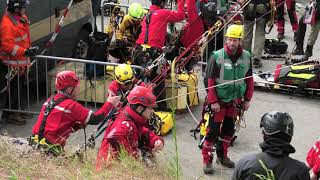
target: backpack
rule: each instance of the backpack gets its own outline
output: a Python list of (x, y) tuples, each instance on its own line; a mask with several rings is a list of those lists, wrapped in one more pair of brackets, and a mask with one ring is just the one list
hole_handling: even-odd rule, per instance
[(274, 80), (277, 84), (278, 83), (289, 85), (294, 85), (299, 87), (297, 88), (320, 88), (320, 64), (297, 65), (293, 65), (289, 67), (286, 67), (282, 68), (282, 64), (279, 64), (275, 72)]
[[(87, 55), (86, 59), (91, 60), (106, 62), (108, 58), (108, 54), (107, 47), (109, 46), (111, 39), (108, 35), (108, 34), (100, 32), (94, 32), (93, 34), (89, 36), (89, 46)], [(91, 64), (87, 63), (85, 66), (85, 75), (90, 79), (96, 75), (97, 76), (103, 76), (104, 74), (104, 65), (99, 65)]]
[(280, 41), (276, 39), (267, 39), (266, 38), (265, 43), (264, 49), (265, 53), (273, 55), (285, 54), (286, 53), (288, 48), (288, 44), (282, 41)]

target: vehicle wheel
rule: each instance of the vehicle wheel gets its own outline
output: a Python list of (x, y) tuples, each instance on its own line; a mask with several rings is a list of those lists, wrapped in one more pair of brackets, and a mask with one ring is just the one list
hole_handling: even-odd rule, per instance
[(74, 45), (72, 56), (75, 58), (84, 59), (86, 59), (88, 53), (89, 43), (89, 36), (90, 32), (86, 29), (81, 29), (79, 33), (76, 41)]

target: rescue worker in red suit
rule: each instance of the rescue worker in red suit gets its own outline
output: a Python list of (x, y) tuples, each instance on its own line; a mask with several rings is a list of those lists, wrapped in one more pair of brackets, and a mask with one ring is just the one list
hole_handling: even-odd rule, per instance
[[(167, 24), (182, 21), (185, 17), (184, 6), (185, 0), (178, 0), (178, 11), (163, 9), (165, 5), (165, 0), (152, 0), (149, 12), (143, 19), (142, 24), (141, 32), (136, 42), (135, 50), (133, 50), (132, 57), (133, 64), (140, 65), (138, 66), (146, 67), (162, 53), (162, 49), (165, 45), (165, 41), (167, 32)], [(165, 92), (165, 83), (163, 80), (161, 83), (157, 83), (157, 85), (154, 89), (154, 93), (157, 97), (158, 102), (166, 97)], [(156, 78), (161, 71), (161, 67), (158, 66), (149, 71), (144, 73), (148, 80), (151, 81)], [(167, 102), (163, 101), (157, 104), (160, 110), (166, 110), (166, 103)]]
[(133, 70), (130, 65), (126, 64), (121, 64), (117, 66), (114, 71), (114, 79), (108, 88), (108, 94), (112, 96), (114, 96), (116, 95), (124, 97), (128, 92), (136, 86), (144, 86), (145, 88), (145, 84), (140, 80), (136, 79), (134, 74)]
[[(1, 98), (0, 109), (23, 109), (23, 103), (18, 102), (20, 96), (20, 101), (22, 102), (27, 95), (26, 94), (27, 90), (25, 85), (28, 68), (30, 65), (30, 60), (28, 56), (34, 56), (38, 49), (38, 47), (30, 47), (31, 42), (29, 26), (30, 22), (26, 15), (26, 8), (29, 3), (27, 0), (8, 0), (7, 9), (2, 18), (0, 25), (0, 100)], [(26, 119), (30, 118), (30, 115), (19, 113), (8, 113), (7, 115), (6, 122), (21, 125), (26, 124)]]
[[(179, 41), (178, 45), (175, 45), (176, 49), (172, 52), (175, 52), (168, 58), (173, 60), (176, 56), (180, 55), (179, 54), (180, 47), (188, 48), (191, 44), (199, 38), (205, 31), (204, 27), (204, 23), (201, 15), (198, 14), (196, 6), (196, 0), (186, 0), (187, 16), (187, 21), (183, 28), (182, 28), (180, 41)], [(185, 66), (185, 67), (187, 71), (191, 71), (193, 70), (193, 66), (198, 62), (200, 57), (197, 54), (196, 56), (189, 60)]]
[[(199, 3), (198, 11), (196, 5), (197, 4), (196, 0), (187, 0), (187, 6), (188, 20), (184, 27), (183, 27), (181, 39), (180, 40), (182, 45), (186, 48), (192, 44), (196, 39), (202, 35), (202, 34), (213, 26), (219, 21), (219, 17), (222, 17), (227, 11), (227, 5), (225, 0), (220, 1), (212, 0), (199, 0), (198, 5)], [(209, 36), (207, 48), (204, 51), (203, 58), (206, 63), (209, 56), (208, 54), (214, 50), (221, 49), (223, 46), (223, 31), (220, 31), (213, 36)], [(186, 65), (186, 70), (190, 71), (195, 63), (199, 60), (195, 57), (189, 61)]]
[(137, 86), (132, 89), (127, 97), (128, 104), (116, 117), (114, 121), (109, 121), (108, 127), (106, 130), (98, 155), (97, 160), (96, 167), (99, 171), (102, 167), (110, 165), (110, 159), (116, 159), (118, 156), (120, 151), (124, 150), (130, 155), (137, 158), (139, 157), (140, 145), (143, 145), (143, 147), (148, 147), (153, 152), (155, 152), (162, 149), (164, 145), (163, 139), (145, 127), (148, 123), (152, 116), (154, 112), (154, 108), (156, 105), (156, 97), (153, 95), (152, 90), (141, 86)]
[(34, 125), (32, 131), (32, 136), (30, 140), (30, 145), (40, 145), (46, 150), (45, 152), (55, 155), (58, 155), (62, 152), (70, 133), (74, 132), (81, 128), (85, 127), (87, 124), (94, 125), (98, 124), (106, 117), (109, 112), (119, 101), (119, 96), (108, 97), (107, 101), (100, 109), (95, 112), (86, 108), (75, 100), (79, 92), (79, 83), (80, 81), (75, 72), (66, 70), (57, 74), (55, 83), (57, 94), (49, 98), (43, 105), (37, 121)]
[(316, 180), (320, 178), (320, 139), (318, 139), (314, 144), (312, 148), (309, 151), (306, 158), (306, 166), (310, 169), (309, 173), (310, 175), (310, 179), (312, 180)]
[[(203, 169), (205, 174), (213, 174), (214, 171), (212, 167), (213, 154), (214, 144), (216, 147), (217, 163), (230, 168), (234, 168), (234, 162), (229, 159), (228, 154), (228, 148), (233, 137), (235, 124), (234, 120), (238, 115), (240, 110), (238, 107), (242, 104), (244, 111), (248, 110), (253, 93), (254, 85), (252, 75), (252, 66), (250, 53), (242, 49), (241, 45), (240, 45), (243, 32), (243, 25), (230, 25), (228, 28), (225, 36), (227, 37), (225, 46), (221, 49), (210, 54), (209, 63), (206, 68), (206, 72), (208, 79), (208, 94), (206, 104), (210, 105), (211, 109), (214, 113), (213, 119), (210, 119), (203, 145), (202, 150), (203, 161), (204, 165)], [(250, 77), (244, 80), (245, 77)]]
[(277, 38), (280, 40), (284, 39), (284, 34), (285, 30), (284, 28), (285, 24), (284, 13), (284, 5), (286, 4), (288, 14), (294, 35), (294, 39), (296, 38), (296, 34), (298, 29), (298, 20), (295, 7), (296, 5), (296, 1), (294, 0), (276, 0), (276, 5), (277, 9), (276, 13), (277, 23), (277, 31), (278, 33)]

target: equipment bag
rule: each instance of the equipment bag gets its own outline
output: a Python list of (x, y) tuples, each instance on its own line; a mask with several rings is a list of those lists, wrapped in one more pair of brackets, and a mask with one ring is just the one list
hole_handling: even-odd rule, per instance
[[(107, 34), (100, 32), (94, 32), (93, 35), (90, 35), (89, 40), (89, 46), (87, 55), (86, 59), (91, 60), (106, 62), (108, 57), (107, 56), (107, 48), (110, 43), (111, 39)], [(103, 76), (104, 74), (104, 65), (87, 64), (85, 66), (85, 75), (90, 79), (96, 75), (97, 76)]]
[(265, 53), (273, 55), (285, 54), (286, 53), (288, 48), (288, 44), (282, 41), (280, 41), (276, 39), (267, 39), (266, 38), (265, 43), (264, 49)]
[(161, 129), (157, 132), (159, 133), (157, 134), (162, 136), (168, 134), (173, 127), (173, 117), (171, 113), (172, 112), (167, 112), (157, 111), (159, 112), (155, 112), (154, 115), (155, 115), (161, 120), (160, 123), (161, 123), (159, 127)]
[(187, 109), (187, 106), (195, 106), (199, 104), (199, 97), (197, 88), (198, 84), (198, 79), (197, 74), (193, 73), (187, 74), (189, 73), (183, 73), (178, 75), (178, 83), (174, 83), (170, 80), (166, 80), (166, 97), (169, 98), (178, 96), (177, 98), (171, 99), (170, 99), (168, 104), (167, 102), (168, 108), (173, 105), (176, 109), (177, 110), (183, 110)]
[(286, 67), (282, 68), (282, 64), (279, 64), (275, 72), (274, 78), (274, 82), (289, 85), (294, 85), (299, 87), (300, 88), (320, 88), (320, 64), (300, 65), (293, 65), (289, 67)]

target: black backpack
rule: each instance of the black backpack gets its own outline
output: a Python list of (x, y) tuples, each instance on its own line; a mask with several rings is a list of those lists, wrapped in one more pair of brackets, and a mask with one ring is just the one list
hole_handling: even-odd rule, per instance
[(286, 53), (288, 48), (288, 44), (282, 41), (280, 41), (276, 39), (267, 39), (266, 38), (265, 43), (264, 49), (265, 53), (273, 55), (285, 54)]
[[(87, 55), (86, 59), (91, 60), (106, 62), (108, 58), (108, 52), (107, 47), (109, 46), (111, 39), (108, 34), (100, 32), (95, 32), (89, 36), (89, 46)], [(104, 67), (103, 65), (99, 65), (91, 64), (87, 63), (85, 66), (85, 75), (90, 79), (95, 76), (93, 75), (99, 76), (103, 76), (104, 74)]]

